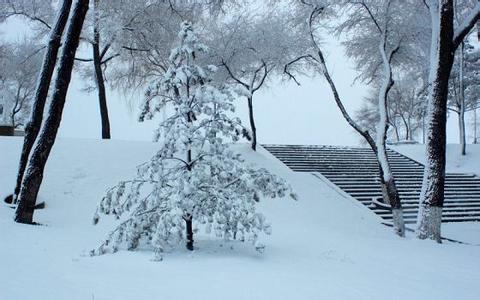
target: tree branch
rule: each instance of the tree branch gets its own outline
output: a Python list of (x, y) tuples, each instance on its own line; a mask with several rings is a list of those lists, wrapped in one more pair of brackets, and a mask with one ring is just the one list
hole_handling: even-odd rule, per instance
[(309, 28), (311, 40), (315, 47), (317, 51), (318, 59), (320, 66), (322, 72), (329, 85), (333, 95), (334, 99), (342, 114), (351, 127), (364, 137), (375, 152), (377, 151), (376, 145), (372, 137), (368, 131), (360, 127), (360, 125), (355, 122), (348, 113), (344, 106), (334, 82), (330, 75), (321, 49), (316, 41), (313, 31), (313, 23), (316, 18), (323, 12), (323, 7), (315, 7), (312, 11), (309, 18)]
[(121, 55), (117, 53), (117, 54), (111, 56), (101, 62), (102, 65), (107, 63), (109, 61)]
[(79, 58), (75, 57), (75, 60), (83, 62), (91, 62), (94, 60), (92, 59)]
[(258, 87), (254, 87), (254, 82), (253, 80), (252, 87), (252, 92), (254, 92), (258, 90), (263, 84), (269, 72), (268, 68), (265, 62), (262, 59), (262, 66), (258, 69), (255, 71), (254, 80), (256, 79), (257, 75), (262, 69), (264, 70), (263, 75), (260, 81), (257, 86)]
[(299, 87), (300, 85), (295, 76), (289, 71), (289, 67), (302, 60), (312, 59), (313, 60), (318, 63), (318, 59), (317, 61), (316, 58), (309, 54), (305, 55), (303, 55), (298, 57), (284, 65), (284, 74), (288, 75), (289, 78), (293, 80)]
[(476, 6), (475, 6), (459, 27), (454, 31), (453, 45), (455, 49), (457, 48), (480, 18), (480, 2), (477, 2)]
[(21, 11), (19, 12), (15, 10), (14, 11), (5, 15), (5, 18), (8, 18), (14, 16), (22, 16), (33, 21), (38, 22), (43, 25), (48, 29), (51, 30), (51, 26), (44, 20), (36, 16), (28, 14), (27, 12)]
[(111, 47), (111, 43), (110, 43), (106, 45), (103, 49), (100, 54), (100, 60), (104, 60), (103, 59), (107, 52), (110, 48)]
[(367, 13), (373, 22), (375, 26), (378, 30), (381, 35), (383, 32), (380, 26), (370, 9), (366, 3), (363, 0), (359, 2), (355, 1), (350, 2), (353, 4), (357, 4), (363, 7), (367, 12)]
[(231, 78), (241, 85), (248, 89), (250, 89), (250, 86), (242, 81), (234, 75), (227, 63), (222, 59), (222, 64), (225, 68), (229, 74)]
[(133, 52), (134, 51), (145, 52), (149, 52), (150, 50), (151, 49), (147, 49), (135, 48), (126, 46), (122, 46), (122, 48)]

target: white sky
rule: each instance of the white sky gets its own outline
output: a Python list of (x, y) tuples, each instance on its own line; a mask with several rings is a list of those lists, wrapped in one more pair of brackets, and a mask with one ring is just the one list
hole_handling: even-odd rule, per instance
[[(292, 82), (273, 81), (268, 88), (260, 90), (254, 95), (254, 105), (259, 143), (321, 144), (326, 145), (357, 145), (360, 141), (360, 137), (348, 125), (341, 115), (333, 99), (331, 92), (326, 83), (321, 77), (301, 79), (302, 86), (298, 86)], [(101, 134), (100, 123), (100, 116), (96, 91), (89, 93), (82, 91), (83, 83), (79, 76), (74, 75), (65, 107), (59, 136), (64, 137), (89, 138), (100, 138)], [(107, 96), (111, 125), (112, 138), (126, 140), (151, 140), (153, 130), (156, 126), (155, 122), (137, 123), (137, 116), (138, 106), (142, 96), (138, 94), (138, 99), (126, 99), (115, 91), (107, 90)], [(344, 57), (343, 49), (337, 40), (332, 39), (327, 41), (324, 47), (327, 58), (327, 62), (341, 96), (348, 111), (352, 113), (361, 106), (362, 98), (366, 95), (367, 89), (363, 84), (352, 84), (356, 74), (350, 61)], [(17, 21), (10, 21), (0, 27), (3, 39), (18, 39), (27, 33), (28, 29)], [(458, 143), (457, 120), (456, 116), (450, 116), (448, 124), (447, 137), (448, 143)], [(248, 125), (248, 115), (246, 99), (239, 99), (237, 106), (237, 113), (244, 123)], [(85, 58), (90, 55), (90, 51), (78, 55)], [(470, 123), (466, 123), (468, 131)]]

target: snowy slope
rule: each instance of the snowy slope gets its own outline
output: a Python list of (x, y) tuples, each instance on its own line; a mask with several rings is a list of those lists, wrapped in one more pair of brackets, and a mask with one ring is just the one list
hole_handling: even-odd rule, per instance
[[(103, 220), (98, 227), (90, 224), (97, 203), (107, 188), (121, 179), (128, 179), (134, 174), (136, 165), (149, 158), (155, 150), (155, 144), (143, 142), (102, 141), (63, 139), (55, 144), (39, 198), (47, 202), (47, 208), (36, 213), (35, 219), (46, 226), (31, 226), (12, 223), (12, 209), (0, 205), (0, 299), (140, 299), (295, 299), (478, 299), (480, 275), (480, 247), (447, 243), (439, 245), (429, 241), (417, 241), (411, 236), (403, 240), (394, 236), (389, 229), (380, 225), (378, 217), (364, 207), (341, 195), (329, 186), (311, 175), (292, 172), (264, 151), (252, 153), (246, 145), (237, 146), (248, 160), (268, 168), (290, 182), (299, 196), (299, 201), (287, 199), (261, 201), (261, 209), (272, 224), (273, 234), (263, 239), (267, 247), (265, 253), (259, 255), (249, 244), (227, 243), (205, 236), (196, 236), (197, 248), (192, 254), (182, 249), (166, 255), (163, 262), (151, 262), (152, 253), (122, 251), (117, 254), (91, 258), (83, 255), (98, 243), (112, 226), (111, 222)], [(0, 138), (0, 197), (12, 191), (21, 138)], [(472, 234), (480, 234), (479, 228), (472, 227)]]
[[(460, 153), (460, 144), (447, 144), (446, 171), (454, 173), (473, 173), (480, 176), (480, 144), (468, 144), (466, 150), (467, 154), (463, 157)], [(422, 144), (415, 144), (413, 145), (407, 145), (389, 146), (393, 149), (419, 162), (424, 163), (425, 161), (425, 146)]]

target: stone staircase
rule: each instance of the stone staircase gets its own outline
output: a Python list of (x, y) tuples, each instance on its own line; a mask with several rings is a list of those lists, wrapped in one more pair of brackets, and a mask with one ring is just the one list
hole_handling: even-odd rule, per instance
[[(352, 147), (319, 146), (279, 145), (265, 145), (262, 146), (294, 171), (301, 172), (319, 173), (353, 197), (371, 209), (386, 221), (391, 221), (392, 215), (388, 208), (377, 204), (383, 200), (378, 175), (378, 165), (373, 152), (370, 148)], [(445, 197), (442, 222), (480, 221), (480, 178), (472, 174), (458, 174), (448, 173), (446, 176)], [(423, 165), (399, 153), (389, 149), (388, 156), (401, 198), (406, 223), (415, 223), (418, 209), (418, 201), (422, 183), (423, 171)]]

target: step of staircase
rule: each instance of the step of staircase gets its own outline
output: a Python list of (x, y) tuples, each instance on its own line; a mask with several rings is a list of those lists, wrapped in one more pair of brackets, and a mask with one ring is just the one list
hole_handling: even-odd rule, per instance
[[(382, 196), (378, 174), (378, 164), (371, 148), (356, 147), (285, 145), (264, 145), (263, 147), (294, 171), (301, 172), (320, 173), (334, 184), (369, 208), (386, 221), (391, 221), (392, 215), (390, 210), (376, 205), (372, 202), (375, 198), (381, 201)], [(442, 218), (442, 222), (455, 222), (480, 221), (480, 178), (473, 174), (447, 173), (446, 177), (445, 190), (445, 200)], [(389, 148), (387, 153), (393, 174), (396, 180), (404, 211), (405, 223), (415, 223), (418, 210), (418, 205), (423, 177), (423, 165)]]

